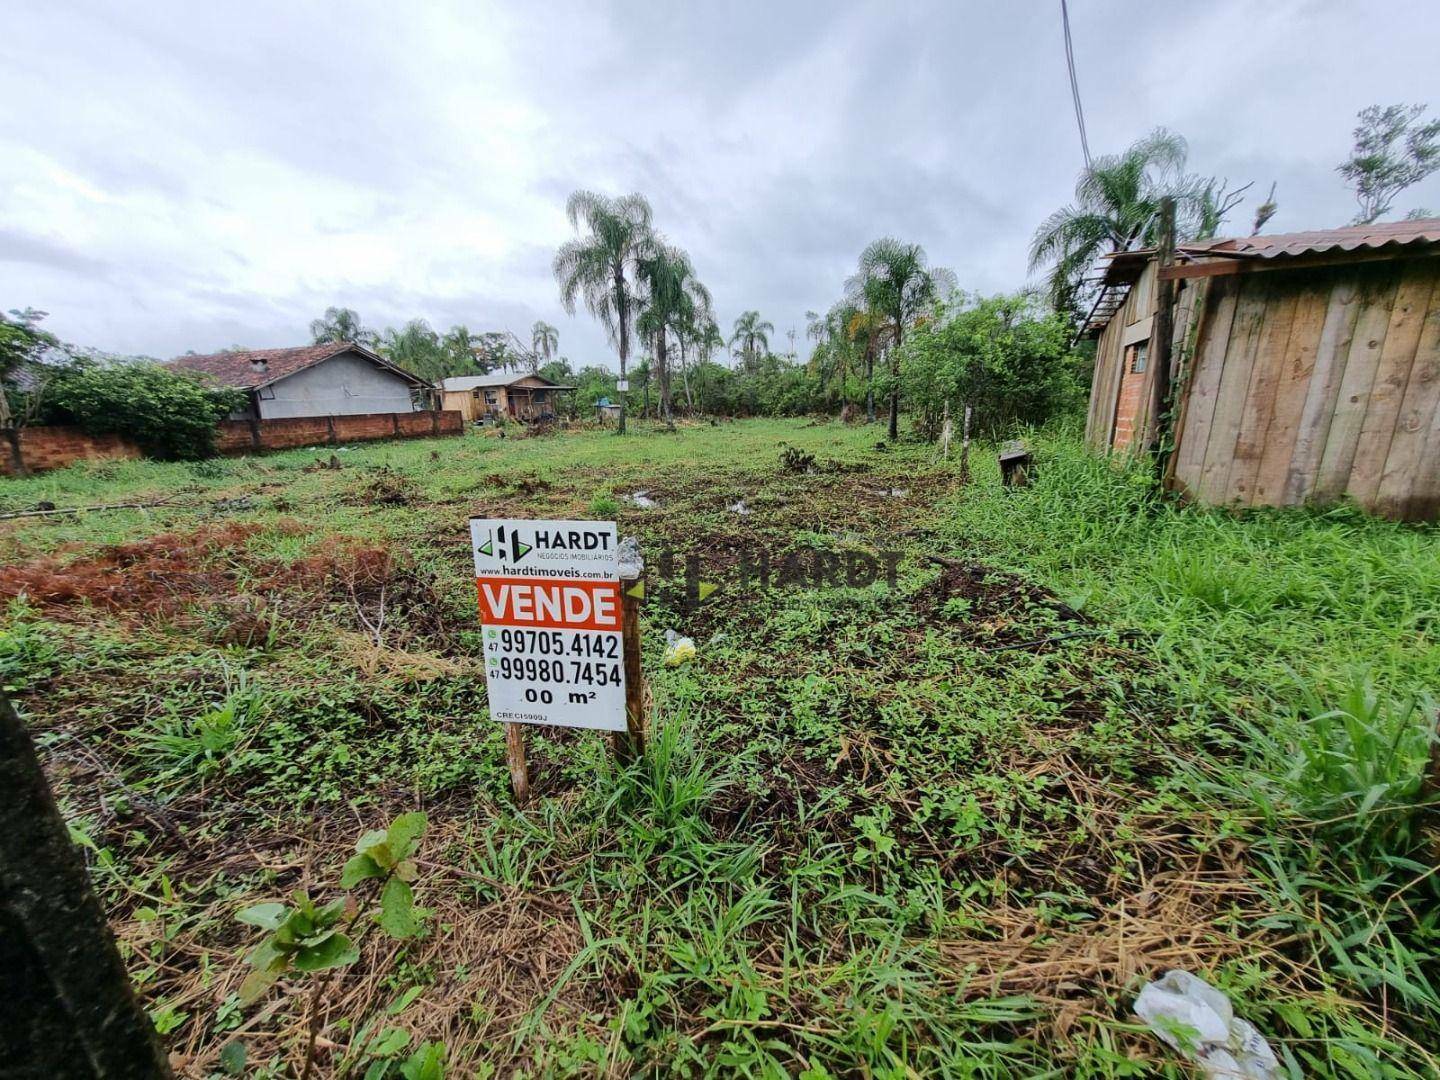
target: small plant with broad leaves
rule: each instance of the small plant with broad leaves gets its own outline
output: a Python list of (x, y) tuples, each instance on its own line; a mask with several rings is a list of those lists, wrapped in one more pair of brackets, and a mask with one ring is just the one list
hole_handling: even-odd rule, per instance
[[(242, 984), (238, 998), (247, 1006), (262, 997), (281, 977), (290, 974), (312, 975), (348, 966), (359, 959), (362, 937), (375, 927), (392, 939), (405, 940), (419, 933), (424, 912), (415, 907), (412, 885), (419, 871), (413, 856), (426, 826), (426, 815), (417, 812), (400, 815), (387, 829), (368, 832), (357, 841), (356, 852), (346, 864), (339, 883), (346, 893), (322, 906), (303, 889), (292, 893), (290, 903), (268, 902), (250, 906), (237, 913), (238, 921), (264, 929), (268, 934), (248, 955), (252, 970)], [(313, 989), (310, 1005), (310, 1038), (302, 1075), (309, 1076), (319, 1024), (318, 1010), (329, 975)], [(416, 1080), (443, 1076), (443, 1044), (412, 1066)], [(412, 1063), (408, 1060), (401, 1065), (402, 1073), (409, 1080), (412, 1074), (403, 1070)], [(356, 929), (368, 915), (369, 919), (357, 936)]]

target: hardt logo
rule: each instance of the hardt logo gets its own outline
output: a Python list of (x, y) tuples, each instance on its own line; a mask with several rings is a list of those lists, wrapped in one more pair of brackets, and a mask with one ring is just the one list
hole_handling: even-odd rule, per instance
[(519, 563), (525, 555), (534, 550), (534, 545), (526, 543), (521, 537), (518, 530), (508, 529), (504, 526), (489, 530), (486, 541), (477, 547), (477, 551), (484, 556), (496, 558), (503, 562), (508, 562), (513, 565)]
[(611, 550), (611, 536), (600, 530), (573, 528), (537, 529), (530, 531), (529, 543), (522, 536), (520, 530), (503, 525), (487, 530), (485, 541), (476, 548), (479, 554), (512, 565), (518, 564), (529, 554), (536, 551), (565, 553), (593, 561), (607, 556)]

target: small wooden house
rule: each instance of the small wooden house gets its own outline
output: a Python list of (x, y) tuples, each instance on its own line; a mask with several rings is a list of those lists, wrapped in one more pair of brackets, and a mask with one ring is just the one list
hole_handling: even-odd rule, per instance
[(442, 381), (442, 409), (461, 411), (468, 424), (487, 417), (504, 417), (524, 421), (538, 421), (555, 417), (559, 393), (573, 391), (576, 387), (559, 384), (534, 373), (517, 374), (496, 372), (487, 375), (450, 377)]
[(1169, 486), (1203, 503), (1238, 506), (1324, 505), (1348, 499), (1368, 511), (1404, 521), (1440, 518), (1440, 218), (1180, 245), (1171, 264), (1161, 267), (1153, 250), (1110, 255), (1091, 331), (1099, 336), (1087, 424), (1087, 442), (1102, 451), (1131, 452), (1148, 444), (1155, 431), (1153, 340), (1161, 280), (1174, 282), (1170, 368), (1174, 420), (1166, 476)]

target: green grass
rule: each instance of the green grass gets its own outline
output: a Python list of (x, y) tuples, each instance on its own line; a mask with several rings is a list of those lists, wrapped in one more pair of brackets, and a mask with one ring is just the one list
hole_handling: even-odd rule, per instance
[[(1297, 1075), (1434, 1075), (1440, 1028), (1435, 826), (1422, 779), (1434, 750), (1440, 551), (1435, 530), (1373, 521), (1348, 512), (1226, 515), (1156, 501), (1143, 476), (1089, 458), (1068, 433), (1038, 436), (1039, 473), (1028, 489), (1002, 490), (990, 452), (977, 451), (972, 485), (924, 445), (877, 449), (878, 428), (755, 420), (640, 433), (422, 440), (351, 447), (327, 470), (328, 448), (186, 466), (138, 462), (84, 466), (0, 485), (3, 508), (173, 499), (160, 507), (8, 522), (0, 546), (10, 565), (52, 556), (78, 575), (111, 545), (171, 534), (217, 537), (197, 554), (150, 563), (119, 606), (15, 600), (0, 638), (0, 676), (21, 698), (148, 1006), (164, 1012), (170, 1042), (202, 1076), (240, 1024), (261, 1075), (280, 1075), (298, 1056), (299, 991), (261, 1023), (234, 1004), (248, 941), (232, 919), (239, 906), (334, 881), (356, 835), (410, 808), (430, 815), (418, 901), (434, 910), (425, 937), (347, 977), (326, 1037), (343, 1049), (389, 1024), (446, 1044), (455, 1075), (653, 1074), (783, 1076), (1183, 1076), (1183, 1065), (1128, 1013), (1142, 981), (1179, 962), (1223, 987)], [(500, 731), (487, 719), (464, 521), (471, 516), (614, 517), (641, 540), (653, 571), (645, 611), (645, 666), (655, 706), (646, 757), (619, 770), (595, 734), (532, 732), (535, 804), (511, 806)], [(785, 556), (875, 549), (903, 551), (895, 587), (742, 590), (734, 563), (747, 543)], [(696, 610), (683, 604), (685, 554), (721, 589)], [(664, 630), (696, 638), (694, 663), (662, 667)], [(387, 550), (384, 599), (357, 551)], [(784, 445), (817, 455), (815, 473), (784, 471)], [(640, 511), (624, 497), (646, 488), (659, 506)], [(672, 577), (656, 576), (663, 548), (674, 551)]]

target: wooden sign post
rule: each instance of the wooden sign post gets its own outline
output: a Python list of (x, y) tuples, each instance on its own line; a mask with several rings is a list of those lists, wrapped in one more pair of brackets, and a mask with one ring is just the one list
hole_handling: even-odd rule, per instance
[(611, 731), (617, 756), (630, 761), (643, 751), (643, 686), (640, 673), (639, 605), (643, 589), (638, 580), (643, 564), (632, 540), (622, 558), (615, 522), (474, 519), (470, 521), (489, 705), (492, 718), (506, 725), (506, 758), (516, 801), (523, 806), (530, 794), (525, 742), (526, 725), (578, 727)]
[(622, 635), (626, 694), (625, 699), (626, 731), (612, 733), (612, 747), (618, 761), (624, 764), (637, 760), (643, 755), (645, 734), (644, 691), (641, 657), (641, 639), (640, 617), (643, 586), (640, 582), (644, 563), (640, 561), (636, 561), (622, 562), (621, 573), (623, 621)]
[(529, 801), (529, 776), (526, 756), (525, 725), (518, 723), (507, 723), (505, 727), (506, 731), (506, 757), (515, 801), (518, 806), (523, 806)]

